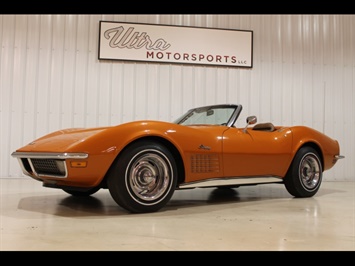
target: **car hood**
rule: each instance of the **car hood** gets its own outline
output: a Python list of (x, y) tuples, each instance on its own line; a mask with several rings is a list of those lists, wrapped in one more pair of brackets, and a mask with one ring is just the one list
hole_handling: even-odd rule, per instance
[(110, 127), (100, 127), (98, 128), (85, 129), (79, 128), (73, 128), (61, 130), (48, 134), (31, 142), (17, 151), (21, 151), (32, 152), (32, 151), (39, 152), (69, 152), (72, 147), (76, 146), (81, 143), (83, 143), (89, 138), (94, 135), (98, 134), (103, 131)]
[(157, 136), (168, 139), (174, 143), (184, 143), (184, 139), (189, 138), (193, 138), (201, 140), (201, 138), (217, 134), (221, 134), (227, 127), (213, 127), (205, 125), (193, 126), (184, 126), (167, 122), (147, 120), (124, 123), (113, 126), (91, 128), (87, 129), (83, 128), (75, 128), (60, 130), (46, 135), (33, 141), (25, 146), (17, 150), (17, 152), (67, 152), (84, 152), (94, 154), (113, 152), (118, 152), (130, 142), (143, 136)]

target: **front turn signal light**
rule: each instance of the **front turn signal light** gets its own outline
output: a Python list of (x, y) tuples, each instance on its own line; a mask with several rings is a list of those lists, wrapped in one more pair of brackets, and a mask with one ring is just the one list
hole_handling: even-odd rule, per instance
[(74, 168), (85, 168), (87, 165), (87, 161), (71, 161), (70, 164), (71, 167)]

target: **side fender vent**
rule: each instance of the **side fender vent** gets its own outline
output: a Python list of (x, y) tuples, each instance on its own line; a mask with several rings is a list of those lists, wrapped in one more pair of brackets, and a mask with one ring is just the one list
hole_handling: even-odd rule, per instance
[(220, 165), (219, 158), (217, 154), (195, 154), (191, 156), (191, 172), (194, 173), (202, 173), (219, 172), (220, 170)]

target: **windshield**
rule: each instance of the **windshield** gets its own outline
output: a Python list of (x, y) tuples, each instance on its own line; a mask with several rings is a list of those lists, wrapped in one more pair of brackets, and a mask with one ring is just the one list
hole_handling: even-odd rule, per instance
[(196, 108), (190, 110), (185, 114), (174, 122), (181, 125), (222, 125), (232, 126), (235, 122), (241, 110), (241, 105), (214, 105), (212, 106), (208, 106)]

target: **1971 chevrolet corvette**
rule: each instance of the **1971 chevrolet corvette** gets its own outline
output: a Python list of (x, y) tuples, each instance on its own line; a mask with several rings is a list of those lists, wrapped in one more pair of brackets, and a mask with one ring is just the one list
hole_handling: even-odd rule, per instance
[(152, 120), (130, 122), (114, 126), (85, 129), (66, 129), (57, 131), (37, 139), (12, 153), (18, 160), (24, 174), (42, 182), (45, 187), (58, 188), (74, 196), (89, 196), (102, 188), (108, 190), (117, 204), (128, 211), (134, 213), (155, 212), (164, 207), (171, 198), (175, 190), (180, 189), (208, 187), (237, 187), (243, 185), (250, 185), (270, 183), (281, 183), (293, 197), (313, 197), (320, 188), (323, 172), (333, 167), (338, 159), (342, 158), (338, 142), (320, 132), (305, 126), (275, 126), (271, 123), (257, 123), (256, 116), (248, 116), (245, 127), (239, 128), (234, 126), (242, 110), (242, 105), (234, 104), (220, 104), (191, 109), (172, 123)]

